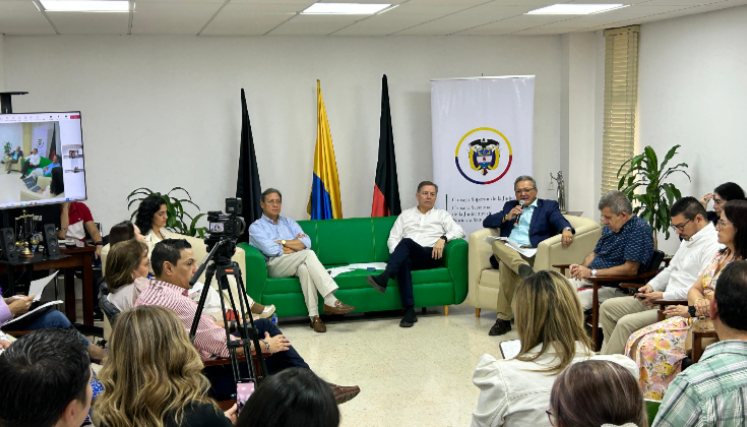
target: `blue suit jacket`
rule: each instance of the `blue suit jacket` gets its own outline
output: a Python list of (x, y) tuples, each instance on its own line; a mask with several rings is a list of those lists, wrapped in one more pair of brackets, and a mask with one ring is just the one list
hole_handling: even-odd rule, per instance
[[(575, 230), (560, 212), (558, 202), (551, 200), (537, 199), (537, 206), (534, 211), (530, 225), (529, 235), (531, 246), (536, 248), (541, 242), (561, 232), (565, 227), (570, 227), (573, 234), (575, 234)], [(502, 219), (516, 206), (520, 203), (516, 199), (505, 203), (502, 211), (488, 216), (483, 222), (483, 227), (488, 228), (499, 228), (501, 231), (500, 235), (508, 238), (514, 226), (514, 221), (507, 221), (501, 225)], [(494, 268), (498, 268), (497, 260), (492, 255), (490, 261)]]

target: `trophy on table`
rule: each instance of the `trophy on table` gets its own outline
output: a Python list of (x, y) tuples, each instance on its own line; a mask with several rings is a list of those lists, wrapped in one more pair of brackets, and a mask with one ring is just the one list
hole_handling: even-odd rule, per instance
[(17, 249), (20, 250), (20, 257), (25, 258), (33, 258), (34, 253), (40, 242), (35, 233), (36, 225), (36, 221), (33, 214), (27, 214), (25, 208), (21, 215), (15, 218), (15, 224), (17, 240), (16, 245)]
[(561, 171), (557, 172), (557, 177), (553, 176), (552, 172), (550, 172), (551, 181), (550, 182), (550, 190), (552, 190), (553, 185), (553, 181), (557, 181), (557, 200), (561, 213), (566, 214), (565, 191), (565, 184), (563, 176)]

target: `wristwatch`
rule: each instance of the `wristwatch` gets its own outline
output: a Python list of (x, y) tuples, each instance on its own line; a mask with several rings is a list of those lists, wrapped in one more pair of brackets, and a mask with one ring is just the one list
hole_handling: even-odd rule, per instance
[(265, 351), (269, 351), (270, 349), (270, 345), (267, 341), (263, 340), (259, 340), (264, 343), (266, 347), (265, 346)]
[(591, 271), (591, 275), (592, 277), (596, 277), (597, 275), (597, 271), (596, 269), (592, 269)]
[(688, 311), (691, 318), (695, 318), (697, 313), (695, 306), (694, 306), (690, 305), (692, 306), (688, 306)]
[(287, 244), (286, 240), (281, 240), (281, 244), (282, 246), (286, 246), (286, 242)]
[(102, 241), (98, 241), (100, 242), (95, 242), (94, 245), (97, 246), (104, 246), (104, 242)]
[(446, 244), (448, 241), (447, 237), (445, 236), (447, 235), (443, 235), (438, 239), (443, 239)]

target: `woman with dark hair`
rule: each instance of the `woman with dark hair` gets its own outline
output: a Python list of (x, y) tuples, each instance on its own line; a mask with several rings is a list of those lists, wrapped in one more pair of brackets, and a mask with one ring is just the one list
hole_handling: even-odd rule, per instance
[(744, 190), (738, 185), (732, 182), (728, 182), (717, 186), (713, 193), (708, 193), (700, 201), (704, 208), (707, 208), (708, 203), (713, 199), (714, 204), (713, 206), (714, 210), (707, 212), (707, 219), (716, 225), (720, 217), (723, 206), (729, 201), (734, 200), (746, 200)]
[(638, 364), (640, 371), (640, 385), (644, 392), (644, 398), (661, 401), (669, 384), (681, 370), (681, 362), (686, 356), (685, 340), (695, 318), (709, 316), (710, 302), (716, 287), (718, 277), (725, 266), (735, 260), (741, 260), (747, 258), (747, 200), (733, 200), (725, 204), (721, 212), (721, 219), (717, 222), (718, 242), (726, 247), (715, 254), (709, 266), (704, 270), (688, 292), (688, 305), (668, 306), (665, 312), (670, 318), (643, 328), (633, 333), (628, 340), (625, 353)]
[(477, 408), (472, 415), (471, 427), (526, 426), (546, 426), (546, 412), (554, 379), (561, 372), (573, 363), (591, 358), (614, 361), (628, 367), (632, 376), (636, 371), (636, 365), (624, 355), (595, 356), (583, 324), (583, 309), (576, 291), (565, 277), (554, 271), (542, 270), (528, 277), (518, 286), (514, 298), (514, 309), (515, 321), (521, 346), (519, 353), (513, 358), (498, 360), (488, 354), (482, 356), (473, 375), (473, 383), (481, 390)]
[(648, 427), (647, 411), (642, 394), (635, 378), (623, 367), (616, 363), (597, 360), (590, 360), (574, 364), (558, 375), (553, 385), (550, 400), (550, 408), (547, 412), (551, 426), (557, 427), (598, 427), (602, 426), (635, 427)]
[(124, 221), (117, 224), (110, 229), (108, 241), (110, 247), (120, 242), (133, 239), (134, 238), (143, 242), (145, 242), (145, 238), (141, 233), (139, 227), (130, 221)]
[(149, 285), (147, 278), (150, 268), (147, 246), (142, 240), (132, 239), (122, 242), (116, 243), (109, 252), (105, 263), (105, 278), (109, 292), (106, 299), (121, 311), (132, 308), (141, 291)]
[(340, 422), (340, 413), (333, 394), (328, 384), (317, 376), (310, 369), (290, 368), (267, 378), (248, 400), (242, 410), (237, 423), (237, 427), (338, 427)]
[(168, 217), (167, 212), (167, 205), (161, 196), (154, 195), (150, 195), (141, 201), (135, 219), (135, 225), (139, 227), (144, 236), (148, 236), (153, 233), (158, 242), (168, 238), (161, 230), (166, 226)]
[(61, 167), (56, 167), (51, 170), (51, 182), (46, 188), (40, 189), (36, 192), (45, 196), (50, 195), (54, 197), (64, 192), (64, 187), (63, 172)]

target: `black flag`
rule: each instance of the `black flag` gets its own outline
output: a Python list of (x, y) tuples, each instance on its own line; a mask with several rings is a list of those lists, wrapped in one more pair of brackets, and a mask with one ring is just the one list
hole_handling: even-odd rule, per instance
[(247, 226), (246, 230), (239, 240), (241, 242), (249, 242), (248, 229), (253, 222), (261, 217), (262, 213), (260, 202), (261, 188), (250, 122), (246, 102), (244, 89), (242, 87), (241, 92), (242, 114), (242, 119), (241, 142), (238, 175), (236, 197), (241, 198), (243, 203), (243, 216)]
[(382, 88), (379, 147), (372, 206), (372, 217), (400, 215), (401, 211), (394, 147), (392, 126), (389, 102), (387, 78), (385, 74), (382, 79)]

